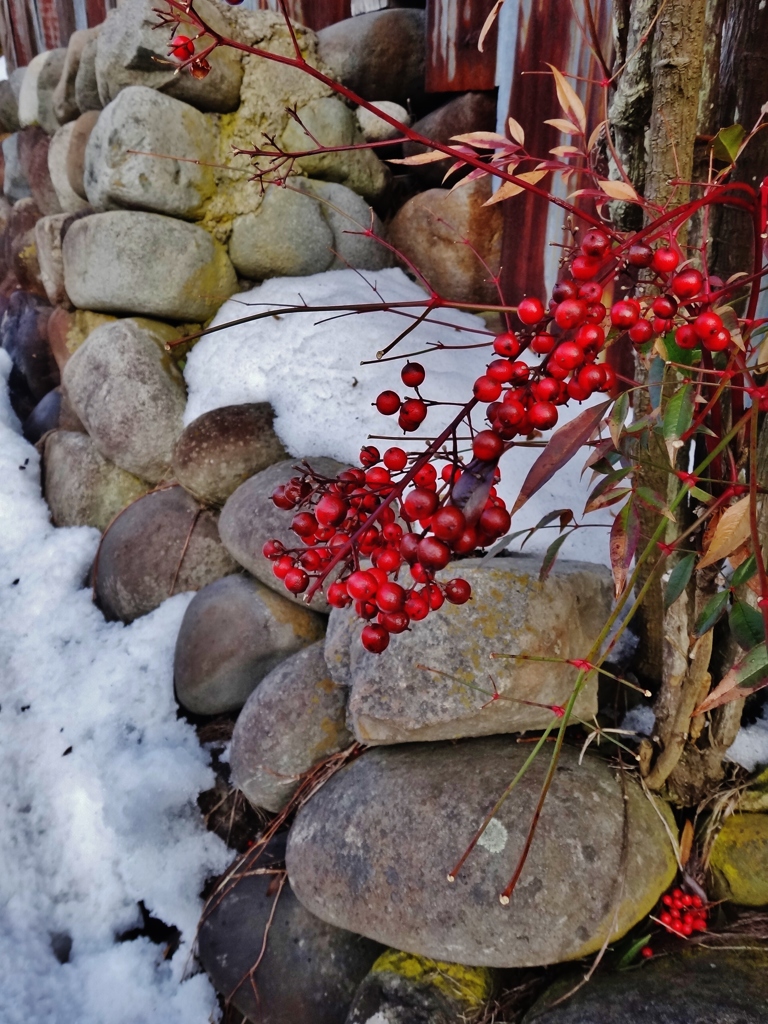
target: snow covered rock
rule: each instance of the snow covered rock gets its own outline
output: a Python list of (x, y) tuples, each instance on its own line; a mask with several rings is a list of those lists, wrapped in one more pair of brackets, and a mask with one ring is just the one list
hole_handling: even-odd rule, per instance
[[(198, 938), (199, 959), (219, 993), (254, 1024), (341, 1024), (357, 987), (380, 952), (379, 945), (320, 921), (300, 905), (287, 883), (283, 885), (275, 907), (275, 874), (249, 874), (248, 860), (235, 873), (227, 872), (226, 881), (213, 893), (204, 912)], [(283, 836), (278, 836), (251, 868), (267, 870), (282, 859)], [(274, 906), (274, 915), (258, 969), (253, 973), (253, 982), (242, 983), (261, 956), (265, 931)]]
[(531, 751), (502, 736), (447, 743), (431, 743), (372, 749), (336, 774), (299, 811), (289, 834), (286, 862), (292, 889), (305, 908), (326, 921), (394, 947), (440, 960), (491, 967), (525, 967), (581, 958), (597, 951), (609, 936), (620, 937), (649, 912), (676, 875), (677, 863), (661, 814), (674, 826), (666, 804), (653, 805), (635, 782), (600, 758), (587, 756), (580, 765), (578, 750), (565, 746), (519, 883), (506, 907), (499, 900), (516, 867), (550, 759), (544, 750), (501, 806), (452, 884), (445, 875), (462, 855), (490, 807), (523, 765)]
[(173, 594), (199, 589), (236, 570), (236, 566), (219, 540), (215, 513), (201, 509), (183, 489), (177, 486), (148, 493), (125, 509), (104, 534), (93, 572), (94, 591), (99, 604), (108, 619), (129, 622), (153, 610)]
[(470, 246), (459, 244), (466, 239), (478, 251), (493, 275), (498, 273), (500, 267), (503, 218), (501, 205), (483, 206), (491, 194), (491, 180), (487, 177), (460, 187), (452, 192), (448, 189), (432, 189), (415, 195), (402, 206), (390, 224), (389, 237), (392, 245), (418, 268), (437, 292), (455, 300), (494, 303), (498, 301), (498, 295), (489, 273)]
[(72, 143), (76, 122), (71, 121), (57, 130), (50, 142), (47, 158), (49, 175), (61, 209), (66, 213), (75, 213), (88, 209), (88, 203), (73, 189), (69, 180), (68, 167), (69, 154)]
[(55, 113), (53, 95), (62, 73), (67, 52), (65, 47), (41, 52), (33, 57), (28, 66), (22, 82), (18, 100), (19, 122), (22, 127), (39, 126), (51, 136), (60, 125)]
[[(237, 574), (224, 577), (202, 588), (188, 606), (176, 644), (174, 674), (177, 697), (184, 707), (197, 714), (217, 714), (241, 708), (252, 692), (275, 666), (291, 655), (322, 637), (325, 625), (323, 618), (307, 608), (300, 608), (246, 575)], [(299, 709), (293, 693), (288, 700), (293, 715)]]
[[(291, 518), (273, 504), (271, 496), (275, 488), (297, 474), (296, 466), (299, 461), (307, 461), (321, 475), (334, 476), (345, 467), (332, 459), (312, 457), (306, 460), (291, 459), (279, 462), (248, 479), (231, 495), (224, 506), (219, 523), (219, 532), (224, 545), (235, 560), (266, 586), (292, 601), (306, 607), (303, 595), (291, 595), (272, 572), (272, 563), (263, 556), (262, 549), (265, 542), (273, 538), (278, 539), (288, 548), (296, 547), (296, 536), (290, 529)], [(312, 599), (312, 610), (328, 613), (329, 608), (321, 592)]]
[[(181, 431), (185, 400), (183, 383), (179, 373), (163, 349), (159, 339), (134, 321), (123, 320), (106, 324), (93, 331), (67, 362), (63, 374), (63, 384), (70, 402), (102, 455), (123, 469), (154, 484), (169, 475), (174, 444)], [(65, 246), (72, 233), (82, 222), (77, 222), (66, 236)]]
[(44, 475), (44, 494), (50, 508), (53, 522), (58, 526), (91, 526), (103, 531), (117, 514), (127, 505), (147, 492), (149, 485), (103, 458), (92, 441), (86, 434), (61, 430), (55, 430), (46, 437), (43, 457)]
[(129, 86), (121, 91), (102, 111), (89, 137), (85, 155), (84, 186), (89, 203), (97, 212), (121, 207), (145, 210), (194, 221), (202, 215), (204, 204), (214, 191), (214, 176), (210, 165), (215, 159), (215, 121), (188, 104), (145, 86)]
[(387, 100), (403, 102), (424, 93), (426, 16), (424, 10), (396, 9), (364, 14), (343, 20), (321, 30), (318, 34), (319, 53), (322, 60), (331, 70), (332, 77), (368, 100)]
[(69, 37), (61, 75), (52, 96), (54, 114), (61, 126), (77, 118), (81, 112), (76, 98), (76, 83), (83, 51), (88, 43), (97, 39), (100, 27), (76, 30)]
[(74, 224), (67, 234), (63, 249), (67, 292), (76, 306), (97, 311), (135, 313), (175, 320), (207, 320), (237, 288), (236, 275), (225, 249), (204, 229), (177, 219), (139, 211), (113, 211), (92, 215)]
[[(220, 112), (234, 111), (238, 106), (240, 86), (243, 74), (239, 53), (227, 47), (220, 47), (208, 57), (212, 71), (200, 81), (188, 73), (174, 74), (174, 62), (168, 60), (167, 47), (172, 33), (170, 29), (157, 28), (158, 20), (152, 0), (124, 0), (117, 11), (102, 24), (97, 43), (95, 66), (100, 99), (104, 106), (113, 100), (121, 90), (134, 85), (147, 86), (189, 103), (201, 110)], [(215, 30), (225, 36), (229, 35), (229, 27), (220, 6), (211, 0), (199, 0), (198, 14)]]
[[(353, 145), (363, 140), (352, 111), (336, 97), (323, 97), (311, 101), (297, 110), (301, 123), (291, 118), (282, 134), (281, 147), (285, 152), (298, 152), (316, 149), (318, 144), (329, 147)], [(323, 153), (301, 157), (296, 160), (296, 165), (311, 177), (344, 184), (371, 202), (383, 193), (389, 182), (389, 171), (370, 148), (343, 152)]]
[[(565, 706), (578, 672), (564, 661), (585, 657), (611, 611), (613, 590), (610, 572), (605, 567), (559, 560), (545, 582), (538, 583), (539, 559), (520, 557), (497, 559), (483, 566), (470, 558), (437, 573), (443, 581), (459, 576), (472, 584), (472, 600), (460, 607), (446, 603), (412, 630), (393, 636), (385, 659), (364, 651), (357, 631), (352, 632), (348, 722), (358, 741), (371, 745), (446, 739), (541, 729), (553, 721), (549, 706)], [(576, 703), (575, 715), (589, 720), (597, 711), (597, 678), (591, 675)], [(489, 659), (492, 652), (564, 659), (562, 663)], [(502, 698), (484, 707), (494, 696), (490, 673)], [(522, 701), (535, 702), (546, 707), (533, 706)]]
[(227, 499), (245, 480), (276, 462), (283, 460), (287, 454), (273, 428), (274, 413), (268, 403), (254, 403), (226, 407), (205, 413), (186, 427), (178, 438), (173, 453), (172, 466), (174, 478), (203, 505), (222, 506)]
[(317, 642), (281, 662), (264, 678), (250, 695), (237, 720), (233, 734), (230, 757), (233, 784), (242, 792), (254, 807), (276, 812), (282, 809), (298, 787), (301, 775), (319, 762), (348, 746), (353, 740), (345, 725), (346, 690), (332, 682), (324, 659), (322, 642)]

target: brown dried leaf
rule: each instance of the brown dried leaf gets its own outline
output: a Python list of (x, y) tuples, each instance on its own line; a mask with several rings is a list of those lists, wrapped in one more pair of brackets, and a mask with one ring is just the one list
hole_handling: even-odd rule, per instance
[(432, 163), (449, 158), (449, 154), (444, 153), (433, 150), (426, 153), (415, 154), (411, 156), (403, 158), (392, 158), (387, 162), (399, 164), (414, 166)]
[[(503, 182), (494, 195), (484, 203), (485, 207), (496, 203), (525, 191), (524, 186), (511, 182)], [(534, 185), (543, 178), (548, 172), (547, 170), (536, 170), (518, 174), (517, 177)]]
[(485, 40), (492, 27), (505, 0), (497, 0), (487, 17), (482, 27), (478, 41), (478, 50), (483, 53)]
[(525, 133), (523, 127), (514, 118), (510, 117), (508, 119), (508, 126), (510, 134), (513, 140), (523, 147), (525, 143)]
[(683, 867), (689, 862), (694, 836), (694, 830), (692, 821), (689, 818), (684, 825), (680, 840), (680, 862)]
[(582, 133), (586, 133), (586, 113), (582, 102), (571, 85), (557, 68), (549, 64), (554, 76), (559, 102), (565, 113), (573, 116), (580, 127)]
[(714, 534), (704, 556), (697, 565), (697, 569), (701, 569), (712, 564), (728, 556), (743, 544), (750, 537), (750, 497), (747, 495), (728, 508), (719, 519)]
[(560, 118), (546, 119), (544, 123), (550, 125), (567, 134), (581, 134), (577, 126), (569, 120)]
[(624, 181), (606, 180), (599, 180), (598, 183), (601, 189), (609, 196), (613, 199), (630, 202), (637, 202), (639, 198), (633, 187)]

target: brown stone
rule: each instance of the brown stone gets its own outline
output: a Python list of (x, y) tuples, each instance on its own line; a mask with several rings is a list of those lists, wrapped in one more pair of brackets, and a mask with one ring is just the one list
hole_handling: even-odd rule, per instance
[(106, 323), (113, 322), (116, 318), (108, 315), (84, 310), (71, 311), (58, 305), (51, 315), (48, 325), (49, 342), (51, 350), (60, 370), (93, 330)]
[[(492, 92), (469, 92), (456, 97), (413, 124), (413, 130), (437, 143), (449, 143), (453, 136), (476, 131), (493, 131), (496, 126), (496, 98)], [(451, 161), (447, 160), (442, 162), (408, 167), (409, 172), (417, 177), (424, 187), (440, 187)], [(428, 151), (428, 147), (407, 140), (403, 145), (403, 155), (407, 157)], [(458, 180), (458, 176), (449, 180), (452, 185)]]
[(99, 110), (89, 110), (81, 115), (74, 123), (74, 127), (71, 134), (67, 156), (67, 173), (70, 185), (77, 195), (85, 201), (87, 198), (84, 183), (85, 159), (85, 153), (88, 140), (99, 116)]
[[(413, 197), (400, 209), (390, 225), (389, 238), (395, 249), (415, 265), (434, 289), (444, 297), (458, 301), (495, 303), (497, 295), (489, 273), (477, 257), (472, 247), (482, 256), (492, 274), (498, 273), (500, 265), (503, 216), (500, 204), (484, 208), (484, 204), (491, 194), (490, 178), (486, 177), (452, 191), (445, 189), (431, 189)], [(460, 244), (466, 240), (472, 245)]]
[(52, 182), (48, 166), (48, 151), (50, 143), (50, 136), (41, 127), (30, 127), (19, 133), (19, 160), (35, 203), (45, 216), (62, 212), (56, 192)]

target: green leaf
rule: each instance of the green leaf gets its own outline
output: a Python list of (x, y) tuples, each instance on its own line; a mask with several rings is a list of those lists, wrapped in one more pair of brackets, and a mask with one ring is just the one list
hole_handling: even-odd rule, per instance
[(706, 604), (699, 617), (696, 623), (694, 633), (697, 637), (701, 636), (710, 630), (720, 618), (724, 612), (727, 606), (730, 592), (726, 590), (718, 593)]
[(731, 587), (737, 587), (745, 583), (755, 575), (757, 571), (757, 567), (756, 560), (754, 555), (750, 555), (747, 559), (738, 566), (732, 575), (731, 582)]
[(694, 362), (700, 358), (700, 353), (698, 348), (690, 349), (683, 349), (679, 347), (675, 339), (673, 330), (664, 335), (663, 342), (663, 348), (669, 361), (677, 364), (681, 364), (685, 366), (692, 366)]
[(690, 427), (693, 419), (693, 389), (691, 385), (685, 385), (676, 391), (668, 403), (664, 413), (663, 426), (663, 434), (665, 441), (674, 441), (680, 439)]
[(652, 408), (657, 409), (660, 407), (662, 398), (662, 386), (666, 365), (665, 361), (661, 357), (656, 356), (650, 366), (648, 377), (649, 396), (650, 396)]
[(729, 626), (732, 634), (740, 646), (746, 651), (750, 651), (765, 640), (765, 635), (763, 619), (761, 613), (744, 602), (738, 601), (733, 606), (729, 616)]
[(622, 392), (615, 402), (608, 419), (608, 425), (611, 436), (615, 445), (618, 448), (620, 436), (624, 427), (628, 412), (629, 404), (629, 396), (628, 392)]
[(689, 489), (689, 494), (701, 502), (708, 504), (710, 501), (712, 496), (697, 486)]
[(637, 956), (644, 947), (649, 944), (652, 937), (650, 933), (632, 943), (622, 956), (618, 964), (618, 969), (626, 968), (631, 965)]
[(768, 678), (768, 652), (764, 641), (753, 649), (749, 651), (736, 671), (737, 684), (741, 688), (759, 688)]
[(740, 146), (746, 135), (746, 130), (737, 123), (719, 130), (712, 143), (715, 158), (732, 164), (737, 158)]
[(678, 562), (670, 574), (666, 587), (664, 598), (665, 609), (669, 608), (680, 596), (687, 586), (692, 574), (696, 559), (696, 553), (690, 553)]
[(547, 578), (554, 564), (558, 554), (564, 542), (572, 531), (568, 533), (564, 533), (557, 537), (553, 543), (548, 548), (545, 554), (540, 571), (539, 577), (539, 581), (542, 582)]

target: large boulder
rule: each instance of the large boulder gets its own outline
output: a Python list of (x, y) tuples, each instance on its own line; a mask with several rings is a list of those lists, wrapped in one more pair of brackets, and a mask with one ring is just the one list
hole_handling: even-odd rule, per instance
[(48, 322), (48, 335), (52, 353), (61, 371), (74, 353), (96, 328), (115, 321), (116, 317), (84, 310), (70, 310), (58, 305), (52, 313)]
[[(607, 939), (617, 939), (648, 914), (676, 874), (677, 865), (667, 829), (675, 827), (665, 805), (655, 805), (631, 777), (596, 757), (579, 758), (579, 750), (565, 746), (535, 833), (527, 863), (507, 906), (499, 898), (513, 876), (529, 830), (549, 761), (546, 746), (499, 808), (461, 869), (454, 868), (484, 819), (531, 753), (504, 736), (455, 742), (371, 749), (335, 775), (300, 809), (289, 834), (287, 866), (292, 888), (304, 906), (322, 919), (400, 949), (436, 959), (481, 966), (525, 967), (581, 958), (598, 951)], [(445, 876), (453, 870), (457, 876), (452, 884)]]
[(61, 125), (76, 119), (81, 113), (77, 100), (76, 91), (76, 83), (82, 55), (87, 43), (97, 40), (100, 29), (100, 27), (77, 30), (71, 34), (68, 42), (62, 70), (59, 80), (53, 91), (52, 99), (54, 115)]
[[(459, 95), (414, 123), (412, 130), (437, 143), (448, 144), (454, 136), (477, 131), (493, 131), (496, 127), (496, 97), (494, 92), (468, 92)], [(433, 188), (440, 187), (444, 176), (451, 164), (448, 157), (445, 161), (409, 166), (408, 171), (419, 179), (423, 186)], [(403, 144), (403, 155), (407, 157), (427, 152), (429, 147), (406, 140)], [(460, 173), (449, 180), (453, 185), (460, 177)]]
[(51, 139), (47, 156), (49, 176), (60, 207), (66, 213), (77, 213), (88, 209), (88, 203), (73, 189), (69, 179), (68, 168), (72, 144), (77, 122), (71, 121), (57, 130)]
[(236, 275), (225, 249), (204, 229), (177, 219), (146, 212), (112, 211), (87, 217), (74, 224), (67, 233), (63, 246), (66, 290), (75, 306), (97, 311), (135, 313), (175, 320), (207, 320), (237, 288)]
[(85, 112), (72, 123), (71, 133), (67, 136), (68, 142), (66, 157), (66, 168), (68, 181), (71, 188), (83, 201), (87, 202), (84, 179), (85, 171), (85, 155), (87, 151), (87, 143), (100, 115), (99, 111), (91, 110)]
[[(301, 152), (322, 147), (350, 146), (364, 142), (353, 112), (336, 97), (323, 97), (312, 100), (297, 111), (298, 118), (289, 121), (281, 137), (281, 148), (287, 152)], [(308, 176), (345, 185), (371, 202), (383, 193), (389, 183), (389, 171), (370, 148), (340, 152), (324, 152), (297, 158), (296, 165)]]
[(174, 443), (181, 431), (185, 402), (184, 384), (180, 374), (164, 351), (157, 337), (130, 319), (106, 324), (94, 330), (66, 363), (63, 376), (64, 388), (72, 405), (102, 455), (123, 469), (154, 484), (169, 475)]
[(74, 217), (69, 213), (60, 213), (40, 218), (35, 224), (34, 237), (40, 276), (47, 298), (52, 305), (68, 305), (69, 301), (65, 287), (62, 248), (63, 238)]
[(215, 513), (201, 509), (183, 489), (177, 486), (150, 492), (128, 506), (104, 534), (93, 569), (94, 593), (107, 619), (117, 619), (127, 623), (151, 611), (175, 593), (199, 589), (236, 570), (235, 564), (219, 541)]
[(318, 32), (319, 55), (324, 64), (330, 68), (331, 76), (367, 100), (390, 100), (401, 103), (424, 94), (424, 86), (426, 43), (426, 16), (423, 10), (395, 9), (364, 14), (338, 22)]
[(371, 229), (379, 239), (385, 238), (385, 230), (378, 217), (364, 199), (351, 189), (339, 183), (308, 179), (305, 184), (308, 191), (318, 197), (320, 208), (333, 234), (333, 251), (335, 255), (329, 269), (345, 269), (349, 267), (366, 270), (378, 270), (393, 265), (394, 260), (389, 249), (374, 238), (362, 234)]
[(253, 856), (226, 872), (204, 909), (198, 935), (198, 956), (212, 983), (228, 1003), (255, 1024), (342, 1024), (356, 989), (381, 950), (379, 945), (324, 923), (305, 910), (285, 883), (278, 889), (284, 836), (277, 836), (258, 859)]
[(273, 428), (274, 413), (268, 402), (223, 407), (204, 413), (184, 429), (175, 445), (172, 464), (174, 478), (203, 505), (221, 506), (237, 488), (248, 478), (285, 458), (286, 453)]
[(300, 784), (301, 776), (319, 762), (342, 750), (353, 741), (344, 722), (346, 691), (331, 680), (323, 654), (323, 644), (319, 642), (300, 651), (278, 665), (264, 678), (250, 695), (235, 725), (230, 754), (232, 781), (254, 807), (276, 812), (285, 806)]
[(54, 110), (54, 91), (61, 77), (67, 53), (66, 47), (38, 53), (29, 63), (22, 81), (18, 99), (18, 110), (19, 122), (22, 127), (38, 126), (51, 136), (60, 125)]
[[(491, 196), (491, 178), (485, 177), (467, 184), (462, 184), (455, 191), (437, 188), (420, 193), (407, 201), (398, 212), (389, 226), (389, 240), (399, 253), (418, 268), (434, 289), (445, 297), (456, 301), (493, 303), (499, 300), (491, 276), (498, 274), (500, 268), (503, 215), (500, 204), (484, 205)], [(481, 256), (486, 266), (477, 257)]]
[[(550, 706), (561, 707), (567, 703), (578, 673), (567, 661), (586, 656), (611, 611), (613, 591), (610, 572), (602, 566), (566, 561), (559, 562), (543, 583), (537, 581), (541, 560), (523, 557), (497, 559), (483, 566), (478, 560), (466, 560), (437, 574), (441, 582), (459, 576), (472, 584), (472, 601), (462, 606), (447, 603), (412, 630), (393, 636), (385, 658), (366, 651), (359, 640), (359, 628), (352, 632), (349, 675), (351, 686), (348, 721), (358, 741), (370, 744), (446, 739), (539, 729), (553, 722)], [(573, 711), (578, 718), (589, 719), (597, 712), (597, 678), (592, 674), (580, 694)], [(515, 659), (515, 655), (561, 659), (557, 662)], [(502, 659), (491, 661), (491, 653), (502, 654)], [(501, 699), (492, 700), (495, 684)], [(347, 610), (332, 615), (351, 617)]]
[[(272, 572), (272, 563), (263, 556), (262, 549), (265, 542), (273, 538), (280, 540), (288, 549), (299, 546), (296, 535), (290, 529), (291, 515), (276, 508), (271, 499), (274, 489), (297, 475), (296, 465), (305, 461), (321, 475), (333, 477), (345, 467), (332, 459), (323, 457), (312, 457), (308, 459), (290, 459), (279, 462), (246, 480), (229, 498), (223, 508), (219, 525), (222, 542), (235, 560), (269, 588), (305, 606), (303, 595), (291, 595)], [(328, 612), (329, 608), (322, 594), (316, 594), (310, 606), (316, 611)]]
[[(184, 707), (197, 714), (218, 714), (241, 708), (263, 678), (282, 661), (323, 636), (324, 619), (308, 609), (300, 608), (249, 577), (237, 573), (218, 580), (201, 589), (187, 609), (176, 644), (174, 674), (177, 697)], [(299, 709), (292, 694), (287, 702), (292, 715)]]
[(105, 107), (89, 137), (85, 157), (84, 186), (90, 205), (98, 211), (120, 208), (142, 209), (190, 220), (198, 219), (215, 187), (211, 165), (215, 158), (215, 124), (212, 118), (189, 105), (145, 86), (129, 86)]
[(468, 967), (389, 949), (378, 958), (358, 989), (345, 1024), (412, 1024), (445, 1024), (449, 1021), (464, 1021), (476, 1019), (493, 993), (495, 982), (494, 972), (484, 967)]
[(103, 531), (120, 511), (133, 501), (147, 492), (149, 485), (103, 458), (92, 441), (86, 434), (62, 430), (55, 430), (46, 436), (43, 461), (43, 491), (51, 511), (51, 518), (56, 526), (91, 526)]
[(763, 906), (768, 904), (768, 814), (758, 813), (734, 814), (727, 818), (712, 847), (709, 863), (718, 897), (739, 904), (751, 906)]
[(102, 109), (104, 105), (99, 94), (96, 70), (96, 60), (98, 44), (98, 34), (102, 26), (98, 25), (92, 30), (96, 34), (87, 40), (81, 54), (75, 80), (75, 101), (80, 112), (95, 111)]
[[(95, 65), (99, 94), (102, 104), (107, 105), (126, 87), (140, 85), (160, 90), (201, 110), (223, 112), (236, 110), (239, 102), (240, 85), (243, 73), (239, 54), (231, 48), (220, 47), (208, 57), (211, 72), (202, 79), (195, 79), (188, 70), (176, 73), (174, 60), (168, 58), (168, 44), (173, 33), (171, 27), (157, 29), (158, 19), (153, 0), (125, 0), (103, 24), (98, 38)], [(220, 6), (211, 0), (196, 0), (196, 10), (211, 28), (225, 36), (229, 36), (229, 27)]]
[[(690, 947), (681, 952), (655, 958), (638, 970), (596, 974), (587, 985), (579, 985), (584, 973), (564, 977), (548, 990), (525, 1017), (523, 1024), (675, 1024), (763, 1024), (768, 1017), (768, 951), (761, 949), (734, 950)], [(576, 987), (579, 991), (558, 1006), (552, 1005)]]

